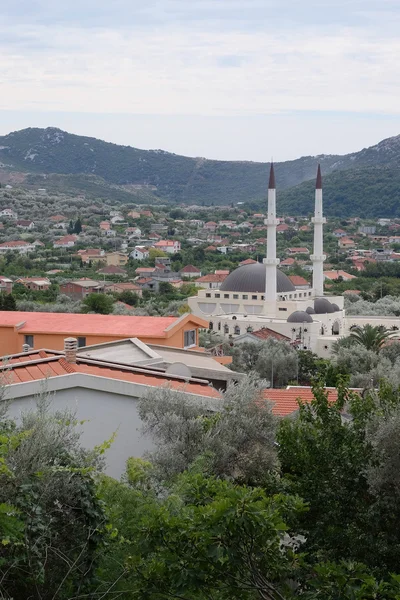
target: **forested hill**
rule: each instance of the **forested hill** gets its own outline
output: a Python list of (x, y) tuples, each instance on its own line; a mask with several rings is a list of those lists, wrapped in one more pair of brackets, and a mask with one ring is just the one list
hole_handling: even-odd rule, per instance
[[(400, 169), (389, 167), (365, 167), (365, 168), (335, 172), (323, 178), (323, 191), (324, 213), (328, 216), (348, 217), (357, 216), (361, 218), (384, 217), (400, 217)], [(314, 181), (308, 181), (281, 192), (278, 197), (279, 213), (291, 215), (310, 215), (314, 210)]]
[[(30, 174), (88, 175), (104, 182), (110, 193), (118, 187), (120, 192), (148, 188), (155, 197), (175, 203), (202, 204), (229, 204), (238, 202), (257, 201), (265, 198), (268, 175), (268, 165), (264, 163), (231, 161), (222, 161), (185, 157), (159, 150), (144, 150), (108, 143), (97, 139), (70, 134), (55, 128), (29, 128), (0, 137), (0, 165), (3, 170)], [(317, 162), (321, 162), (324, 176), (337, 171), (346, 172), (331, 179), (324, 177), (327, 185), (328, 203), (331, 195), (333, 212), (353, 214), (353, 189), (357, 197), (361, 194), (353, 188), (360, 183), (368, 195), (361, 204), (364, 210), (370, 203), (373, 209), (377, 195), (371, 194), (362, 180), (363, 174), (368, 173), (368, 182), (374, 187), (379, 179), (387, 180), (387, 188), (389, 193), (390, 181), (397, 178), (396, 172), (400, 164), (400, 135), (383, 141), (377, 145), (359, 152), (342, 156), (334, 155), (309, 156), (286, 162), (276, 163), (276, 184), (281, 191), (314, 179)], [(309, 212), (308, 203), (312, 198), (304, 196), (313, 187), (311, 183), (284, 193), (285, 202), (292, 213)], [(340, 201), (342, 185), (346, 180), (351, 186), (346, 192), (346, 199)], [(339, 202), (340, 209), (334, 206), (336, 196)], [(390, 202), (396, 200), (389, 194)]]

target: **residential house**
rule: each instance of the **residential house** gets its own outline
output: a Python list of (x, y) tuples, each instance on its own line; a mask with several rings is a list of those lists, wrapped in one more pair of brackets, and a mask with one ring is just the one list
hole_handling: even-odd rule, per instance
[(155, 317), (65, 313), (44, 313), (40, 312), (0, 311), (0, 357), (22, 351), (24, 343), (33, 348), (49, 348), (59, 350), (63, 350), (65, 337), (73, 336), (77, 338), (80, 346), (103, 343), (115, 340), (137, 337), (146, 343), (165, 345), (188, 349), (198, 347), (198, 329), (208, 328), (208, 322), (191, 314), (186, 314), (179, 318), (175, 317)]
[(266, 341), (267, 339), (272, 338), (277, 340), (282, 341), (290, 342), (291, 340), (286, 336), (270, 329), (268, 327), (264, 327), (258, 330), (254, 331), (250, 325), (247, 329), (246, 333), (242, 334), (238, 336), (233, 339), (233, 344), (235, 345), (243, 343), (261, 343)]
[(287, 258), (281, 261), (279, 267), (280, 268), (289, 268), (295, 264), (296, 262), (296, 260), (295, 259), (291, 257), (287, 257)]
[(10, 251), (17, 252), (21, 254), (26, 254), (35, 250), (35, 246), (32, 244), (22, 240), (17, 240), (13, 241), (4, 242), (0, 244), (0, 255)]
[(175, 240), (161, 240), (154, 244), (155, 248), (160, 250), (169, 254), (175, 254), (181, 251), (181, 244), (179, 241)]
[(211, 274), (205, 275), (197, 279), (195, 282), (196, 287), (208, 289), (219, 289), (223, 282), (227, 276), (226, 274), (219, 274), (213, 273)]
[(310, 284), (304, 277), (297, 275), (289, 275), (288, 277), (297, 290), (306, 290), (311, 288)]
[(0, 276), (0, 293), (11, 294), (13, 290), (13, 281), (10, 279), (4, 276)]
[(204, 224), (204, 229), (208, 231), (213, 232), (216, 230), (217, 226), (218, 226), (216, 222), (210, 221), (205, 223)]
[(88, 295), (92, 293), (100, 293), (104, 292), (104, 283), (87, 278), (83, 278), (81, 279), (72, 281), (68, 281), (60, 285), (60, 293), (66, 295), (75, 300), (79, 300), (83, 299)]
[(342, 270), (333, 270), (331, 271), (325, 271), (323, 272), (324, 278), (325, 280), (334, 281), (341, 280), (345, 281), (349, 281), (357, 277), (353, 275), (346, 272)]
[(343, 238), (339, 238), (338, 243), (339, 248), (344, 249), (356, 248), (356, 244), (353, 239), (352, 239), (348, 237), (341, 237)]
[(51, 285), (51, 281), (47, 278), (43, 277), (24, 277), (17, 279), (15, 283), (21, 284), (28, 289), (34, 291), (45, 291), (49, 289)]
[(18, 216), (16, 212), (11, 208), (5, 208), (0, 210), (0, 217), (3, 217), (12, 219), (17, 220), (18, 218)]
[(54, 240), (53, 247), (56, 248), (69, 248), (74, 247), (78, 239), (78, 236), (74, 234), (70, 234), (72, 235), (67, 235), (55, 241)]
[(337, 238), (340, 238), (347, 237), (347, 233), (345, 230), (341, 229), (335, 229), (333, 232), (333, 236)]
[(32, 230), (35, 228), (35, 224), (34, 222), (30, 220), (23, 219), (21, 220), (17, 220), (16, 223), (17, 228), (19, 228), (25, 230)]
[(135, 283), (128, 281), (130, 282), (126, 282), (110, 283), (105, 285), (105, 292), (111, 292), (115, 293), (120, 294), (125, 291), (129, 291), (136, 294), (140, 297), (142, 296), (142, 288)]
[(104, 262), (105, 260), (105, 252), (103, 249), (93, 248), (86, 249), (77, 251), (77, 256), (81, 259), (83, 264), (95, 263)]
[(111, 228), (111, 223), (108, 221), (101, 221), (99, 225), (100, 230), (104, 233), (110, 230)]
[(255, 264), (258, 262), (254, 260), (249, 258), (244, 260), (239, 263), (239, 266), (242, 266), (250, 264)]
[(155, 267), (138, 267), (135, 271), (136, 275), (140, 277), (140, 276), (144, 276), (147, 277), (151, 276), (155, 273), (156, 269)]
[(129, 257), (127, 254), (120, 252), (110, 252), (105, 255), (105, 257), (107, 266), (112, 266), (110, 265), (122, 267), (126, 265), (128, 263)]
[(125, 229), (125, 235), (130, 239), (134, 239), (132, 238), (138, 239), (141, 237), (142, 233), (141, 229), (138, 227), (129, 227)]
[(284, 233), (289, 230), (289, 226), (285, 223), (280, 223), (282, 224), (277, 225), (276, 230), (276, 232), (280, 234)]
[(192, 265), (186, 265), (186, 266), (182, 268), (178, 273), (182, 276), (180, 277), (194, 278), (201, 277), (201, 270), (196, 267)]
[(358, 228), (358, 232), (365, 235), (374, 235), (376, 232), (376, 226), (361, 226)]
[(148, 237), (149, 237), (149, 240), (156, 241), (157, 241), (161, 240), (161, 236), (157, 233), (155, 232), (151, 232)]
[(391, 219), (387, 218), (381, 218), (377, 220), (378, 225), (382, 227), (384, 227), (390, 225), (391, 221)]
[(96, 272), (102, 275), (118, 275), (124, 277), (128, 276), (127, 275), (127, 271), (121, 267), (120, 267), (116, 265), (109, 265), (102, 268), (101, 268)]
[(132, 210), (128, 212), (128, 217), (132, 218), (133, 219), (139, 219), (140, 217), (140, 213), (136, 211)]
[(144, 246), (136, 246), (132, 252), (131, 251), (130, 257), (136, 260), (137, 260), (141, 261), (146, 259), (149, 258), (149, 249)]
[(294, 255), (305, 254), (310, 254), (310, 251), (305, 247), (292, 247), (286, 249), (286, 253), (290, 255), (290, 256)]

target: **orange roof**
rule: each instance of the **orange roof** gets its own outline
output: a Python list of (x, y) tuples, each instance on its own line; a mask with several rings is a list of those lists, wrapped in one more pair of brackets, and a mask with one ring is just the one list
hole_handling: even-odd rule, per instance
[(241, 266), (250, 264), (254, 264), (258, 262), (250, 258), (245, 260), (244, 260), (238, 264)]
[[(293, 386), (294, 387), (289, 386), (285, 389), (266, 389), (264, 392), (264, 398), (270, 400), (273, 404), (272, 410), (273, 414), (284, 417), (296, 412), (299, 408), (298, 401), (300, 399), (305, 403), (310, 403), (314, 397), (311, 387)], [(328, 399), (333, 402), (337, 402), (338, 394), (336, 388), (324, 388), (328, 393)]]
[[(118, 315), (55, 313), (14, 312), (0, 311), (0, 327), (14, 327), (22, 323), (18, 330), (24, 333), (41, 333), (83, 336), (88, 335), (104, 335), (130, 337), (167, 337), (167, 329), (178, 323), (179, 318), (175, 317), (122, 316)], [(206, 323), (201, 319), (189, 314), (188, 319), (201, 323)]]
[(261, 329), (251, 332), (251, 335), (261, 340), (265, 340), (272, 337), (279, 340), (283, 340), (290, 341), (290, 338), (280, 333), (270, 329), (266, 327), (261, 328)]
[(304, 277), (297, 275), (289, 275), (288, 277), (293, 284), (293, 285), (298, 286), (302, 285), (303, 286), (305, 285), (309, 285), (309, 283)]
[(205, 382), (204, 384), (199, 382), (184, 382), (180, 379), (162, 374), (135, 372), (135, 368), (115, 368), (92, 364), (79, 359), (76, 364), (68, 363), (62, 355), (56, 360), (50, 356), (48, 361), (33, 363), (29, 364), (30, 361), (40, 360), (47, 351), (42, 350), (35, 354), (21, 355), (9, 361), (14, 365), (6, 370), (6, 384), (21, 383), (46, 379), (50, 377), (79, 373), (107, 378), (155, 387), (165, 384), (173, 389), (203, 396), (219, 398), (220, 393)]
[(214, 283), (222, 282), (226, 279), (226, 275), (224, 274), (214, 274), (216, 273), (212, 274), (205, 275), (201, 277), (196, 280), (196, 283)]

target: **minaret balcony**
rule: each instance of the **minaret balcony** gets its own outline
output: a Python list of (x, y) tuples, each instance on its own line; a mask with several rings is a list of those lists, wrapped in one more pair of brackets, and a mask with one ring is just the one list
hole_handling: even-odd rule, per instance
[(314, 254), (310, 255), (310, 260), (314, 262), (324, 262), (326, 259), (326, 255), (319, 255)]
[(280, 222), (278, 219), (274, 218), (267, 218), (265, 219), (264, 220), (264, 224), (268, 226), (276, 226), (280, 224)]
[(311, 221), (312, 221), (313, 224), (322, 224), (322, 225), (326, 224), (326, 218), (324, 217), (312, 217)]
[(279, 265), (280, 261), (278, 258), (264, 258), (263, 260), (263, 264), (268, 265), (276, 266)]

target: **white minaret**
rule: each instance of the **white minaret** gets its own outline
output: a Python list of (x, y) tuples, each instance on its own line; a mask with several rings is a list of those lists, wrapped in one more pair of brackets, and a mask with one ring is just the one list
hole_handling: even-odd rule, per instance
[(276, 218), (276, 191), (274, 169), (273, 163), (271, 163), (268, 190), (268, 208), (267, 219), (264, 220), (265, 225), (267, 225), (267, 253), (264, 262), (266, 269), (265, 309), (266, 314), (272, 317), (276, 317), (277, 285), (277, 267), (279, 260), (276, 256), (276, 228), (279, 222)]
[(310, 257), (313, 263), (313, 286), (316, 297), (323, 296), (324, 292), (323, 281), (324, 283), (323, 268), (323, 263), (327, 257), (323, 253), (323, 226), (326, 222), (326, 220), (323, 216), (323, 207), (322, 184), (321, 169), (319, 164), (318, 166), (315, 195), (315, 215), (312, 219), (314, 226), (314, 246), (313, 255)]

